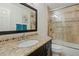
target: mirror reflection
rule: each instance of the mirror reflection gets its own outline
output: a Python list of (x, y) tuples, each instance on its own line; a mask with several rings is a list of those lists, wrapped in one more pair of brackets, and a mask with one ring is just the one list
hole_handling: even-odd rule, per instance
[(17, 30), (15, 31), (26, 30), (35, 30), (36, 28), (36, 11), (30, 8), (28, 8), (28, 7), (21, 4), (15, 3), (0, 3), (0, 31), (13, 31)]

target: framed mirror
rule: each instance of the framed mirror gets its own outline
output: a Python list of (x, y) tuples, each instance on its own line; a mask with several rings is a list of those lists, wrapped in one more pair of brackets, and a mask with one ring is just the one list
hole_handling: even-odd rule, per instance
[(25, 3), (0, 3), (0, 35), (7, 34), (19, 33), (28, 32), (32, 32), (37, 31), (37, 10), (34, 8)]

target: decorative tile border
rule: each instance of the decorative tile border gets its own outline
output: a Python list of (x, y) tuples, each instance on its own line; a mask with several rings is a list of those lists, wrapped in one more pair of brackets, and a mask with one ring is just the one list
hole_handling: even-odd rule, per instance
[(25, 40), (23, 38), (31, 38), (33, 36), (38, 35), (38, 33), (33, 33), (35, 34), (30, 34), (26, 35), (26, 33), (24, 37), (22, 36), (24, 35), (18, 35), (14, 37), (15, 36), (11, 37), (9, 35), (8, 39), (7, 37), (3, 38), (0, 38), (3, 40), (0, 40), (0, 44), (5, 44), (11, 42), (20, 41), (21, 40)]

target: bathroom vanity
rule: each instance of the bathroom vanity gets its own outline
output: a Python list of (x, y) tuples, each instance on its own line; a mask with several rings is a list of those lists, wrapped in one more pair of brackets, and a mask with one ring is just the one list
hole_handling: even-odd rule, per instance
[[(0, 56), (46, 56), (50, 55), (48, 56), (52, 55), (51, 46), (52, 42), (51, 44), (52, 40), (52, 39), (48, 37), (41, 37), (38, 35), (39, 36), (34, 36), (30, 38), (27, 39), (26, 37), (25, 41), (30, 40), (36, 40), (39, 42), (34, 45), (26, 47), (19, 47), (19, 42), (23, 40), (14, 39), (16, 40), (10, 40), (6, 42), (2, 43), (0, 41)], [(27, 45), (30, 44), (29, 42)]]

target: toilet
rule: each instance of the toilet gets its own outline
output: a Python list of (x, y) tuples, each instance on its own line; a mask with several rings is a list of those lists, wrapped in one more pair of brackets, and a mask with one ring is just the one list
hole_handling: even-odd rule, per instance
[(52, 44), (52, 52), (53, 56), (63, 56), (64, 54), (62, 46), (54, 44)]

